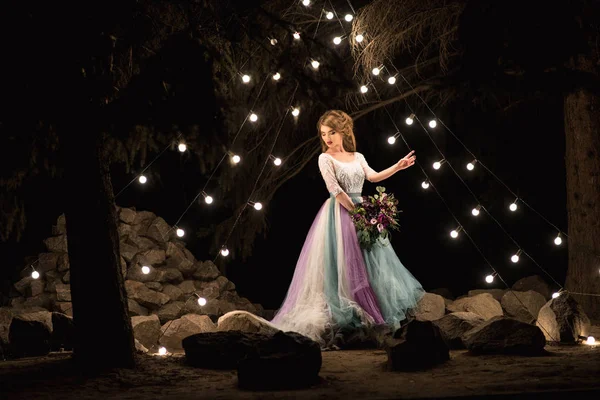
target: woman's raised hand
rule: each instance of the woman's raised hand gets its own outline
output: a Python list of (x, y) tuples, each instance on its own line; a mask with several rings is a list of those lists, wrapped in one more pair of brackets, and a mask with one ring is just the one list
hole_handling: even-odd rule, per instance
[(396, 164), (398, 170), (402, 170), (414, 165), (416, 157), (414, 154), (416, 152), (413, 150), (409, 153)]

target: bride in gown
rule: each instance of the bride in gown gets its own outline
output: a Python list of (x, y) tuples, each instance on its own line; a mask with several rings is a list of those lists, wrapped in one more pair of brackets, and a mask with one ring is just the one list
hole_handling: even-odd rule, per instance
[(317, 126), (323, 152), (319, 157), (318, 164), (330, 196), (320, 209), (309, 231), (298, 260), (291, 284), (283, 303), (271, 322), (278, 329), (300, 333), (320, 343), (325, 348), (340, 331), (368, 326), (385, 324), (396, 326), (407, 317), (407, 312), (416, 307), (418, 302), (425, 293), (421, 285), (399, 260), (388, 239), (380, 240), (368, 251), (360, 248), (354, 225), (349, 212), (360, 199), (365, 178), (371, 182), (379, 182), (414, 164), (415, 157), (412, 151), (397, 163), (379, 173), (370, 168), (362, 154), (356, 151), (352, 119), (344, 111), (330, 110), (319, 119)]

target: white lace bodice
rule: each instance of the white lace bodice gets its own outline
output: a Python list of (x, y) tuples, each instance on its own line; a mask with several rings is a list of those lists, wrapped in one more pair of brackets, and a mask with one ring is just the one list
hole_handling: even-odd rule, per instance
[(330, 155), (326, 153), (322, 153), (319, 157), (318, 162), (320, 170), (328, 190), (335, 198), (340, 192), (352, 193), (361, 193), (365, 178), (370, 181), (370, 177), (375, 174), (374, 170), (370, 168), (364, 157), (361, 153), (355, 152), (355, 157), (353, 161), (349, 162), (338, 161)]

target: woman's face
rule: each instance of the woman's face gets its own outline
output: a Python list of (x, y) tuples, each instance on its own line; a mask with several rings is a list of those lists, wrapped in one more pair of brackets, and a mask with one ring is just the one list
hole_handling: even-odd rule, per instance
[(342, 146), (342, 140), (343, 142), (342, 134), (336, 131), (330, 127), (325, 125), (321, 125), (320, 132), (321, 130), (321, 137), (322, 139), (329, 149), (335, 148), (341, 150)]

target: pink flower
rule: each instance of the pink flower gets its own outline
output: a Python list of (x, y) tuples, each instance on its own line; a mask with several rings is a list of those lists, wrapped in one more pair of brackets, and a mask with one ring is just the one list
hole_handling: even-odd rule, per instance
[(381, 233), (384, 228), (382, 224), (380, 222), (377, 226), (378, 231)]
[(374, 219), (371, 219), (370, 223), (373, 225), (377, 224), (378, 220), (377, 222), (377, 219), (373, 218)]

